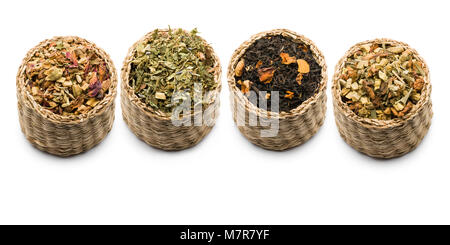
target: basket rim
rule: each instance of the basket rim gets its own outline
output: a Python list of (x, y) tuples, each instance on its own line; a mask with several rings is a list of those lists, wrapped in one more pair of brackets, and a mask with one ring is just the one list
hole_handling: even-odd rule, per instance
[[(148, 40), (155, 31), (168, 33), (169, 29), (167, 28), (158, 28), (154, 30), (149, 32), (142, 37), (138, 40), (130, 47), (126, 56), (123, 62), (123, 65), (121, 71), (121, 89), (122, 94), (126, 96), (130, 101), (133, 104), (139, 108), (141, 112), (150, 117), (155, 117), (161, 120), (167, 121), (171, 120), (171, 114), (165, 113), (159, 110), (155, 110), (141, 101), (136, 95), (132, 89), (129, 84), (130, 65), (132, 60), (133, 60), (135, 51), (138, 44), (144, 41)], [(188, 114), (184, 115), (183, 114), (183, 118), (189, 118), (204, 112), (207, 108), (217, 100), (221, 90), (221, 75), (222, 71), (221, 69), (220, 60), (218, 56), (212, 47), (207, 41), (197, 34), (197, 36), (201, 39), (214, 61), (213, 70), (214, 68), (214, 82), (218, 85), (215, 89), (210, 91), (214, 94), (211, 95), (213, 99), (208, 105), (203, 107), (201, 112), (196, 111), (193, 114), (191, 109)], [(180, 29), (188, 34), (188, 31), (182, 28), (171, 28), (171, 30), (176, 30)]]
[[(237, 99), (238, 103), (243, 104), (246, 110), (254, 112), (259, 116), (266, 117), (283, 119), (297, 116), (303, 113), (315, 103), (322, 94), (326, 94), (326, 90), (328, 77), (327, 72), (327, 68), (324, 56), (313, 41), (303, 35), (287, 29), (271, 29), (273, 30), (264, 31), (253, 35), (247, 40), (242, 43), (234, 52), (229, 63), (227, 76), (229, 88)], [(262, 109), (258, 107), (249, 101), (236, 86), (236, 81), (234, 75), (236, 65), (249, 47), (251, 45), (256, 41), (268, 35), (282, 35), (304, 43), (305, 44), (309, 45), (315, 59), (321, 68), (321, 74), (322, 78), (315, 94), (302, 103), (297, 107), (287, 112), (283, 111), (279, 112), (274, 112)]]
[[(424, 59), (420, 56), (418, 52), (406, 43), (387, 38), (378, 38), (374, 39), (363, 41), (356, 44), (349, 48), (344, 55), (335, 66), (335, 72), (332, 79), (332, 88), (331, 86), (334, 107), (338, 112), (343, 114), (352, 120), (366, 127), (379, 128), (386, 128), (400, 126), (416, 117), (420, 111), (424, 108), (427, 103), (431, 103), (431, 86), (429, 68)], [(373, 43), (384, 43), (402, 46), (406, 50), (410, 50), (417, 59), (422, 62), (424, 66), (423, 69), (425, 73), (424, 81), (425, 85), (422, 91), (420, 100), (413, 107), (410, 112), (406, 114), (403, 118), (397, 118), (388, 120), (384, 120), (365, 118), (359, 116), (349, 109), (347, 105), (342, 100), (340, 94), (339, 76), (340, 75), (346, 60), (363, 45), (370, 44)]]
[[(28, 51), (19, 68), (16, 78), (16, 88), (19, 102), (22, 101), (28, 106), (35, 110), (39, 114), (43, 117), (55, 123), (76, 124), (85, 121), (98, 115), (104, 112), (108, 106), (113, 103), (117, 93), (117, 82), (118, 82), (116, 69), (109, 55), (101, 48), (94, 43), (78, 36), (54, 36), (54, 37), (41, 41), (41, 42)], [(25, 76), (24, 76), (26, 65), (36, 52), (52, 42), (66, 39), (73, 39), (86, 45), (93, 49), (105, 62), (108, 67), (111, 79), (111, 85), (108, 94), (95, 106), (91, 110), (84, 114), (64, 116), (56, 114), (38, 104), (29, 92), (25, 87)]]

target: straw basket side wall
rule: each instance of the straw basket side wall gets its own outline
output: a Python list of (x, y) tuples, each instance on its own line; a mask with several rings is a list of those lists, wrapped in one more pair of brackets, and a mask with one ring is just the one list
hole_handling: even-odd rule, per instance
[(20, 101), (18, 103), (19, 117), (21, 129), (28, 140), (38, 149), (52, 154), (65, 157), (78, 154), (86, 151), (98, 144), (104, 139), (111, 129), (114, 121), (114, 103), (109, 104), (103, 111), (95, 116), (75, 124), (71, 123), (60, 123), (49, 120), (43, 116), (33, 108)]

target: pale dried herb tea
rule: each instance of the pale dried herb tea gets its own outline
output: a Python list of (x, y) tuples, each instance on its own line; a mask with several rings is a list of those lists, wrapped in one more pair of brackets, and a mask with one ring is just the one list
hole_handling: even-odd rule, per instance
[[(208, 104), (206, 97), (199, 102), (194, 100), (194, 96), (199, 89), (205, 92), (214, 90), (217, 86), (214, 80), (214, 73), (216, 70), (214, 66), (215, 61), (208, 50), (206, 44), (197, 34), (196, 28), (190, 32), (179, 29), (173, 30), (169, 29), (168, 31), (155, 30), (150, 37), (137, 45), (131, 65), (129, 79), (129, 84), (139, 99), (148, 106), (158, 111), (171, 114), (174, 108), (182, 103), (185, 98), (175, 98), (185, 96), (178, 92), (184, 92), (190, 96), (192, 109), (196, 103)], [(202, 86), (197, 87), (193, 84), (199, 84)]]
[[(271, 100), (270, 98), (272, 91), (279, 91), (279, 110), (287, 112), (296, 108), (317, 92), (320, 82), (322, 78), (321, 73), (322, 69), (315, 59), (310, 47), (302, 42), (282, 35), (269, 35), (255, 41), (247, 50), (235, 68), (235, 79), (237, 82), (237, 86), (246, 96), (250, 95), (249, 91), (260, 92), (266, 92), (267, 110), (271, 110)], [(262, 101), (256, 101), (258, 107), (260, 107)], [(251, 100), (253, 104), (255, 101)]]
[(33, 97), (38, 104), (56, 114), (66, 116), (83, 114), (88, 112), (100, 102), (108, 92), (111, 82), (109, 70), (105, 62), (87, 41), (76, 39), (70, 37), (56, 39), (45, 46), (36, 51), (26, 65), (26, 86), (28, 91)]
[(423, 69), (424, 65), (410, 50), (398, 45), (393, 45), (389, 43), (370, 43), (364, 45), (346, 60), (339, 81), (341, 89), (341, 98), (355, 114), (361, 117), (374, 119), (387, 120), (403, 117), (409, 113), (415, 104), (420, 100), (426, 74)]

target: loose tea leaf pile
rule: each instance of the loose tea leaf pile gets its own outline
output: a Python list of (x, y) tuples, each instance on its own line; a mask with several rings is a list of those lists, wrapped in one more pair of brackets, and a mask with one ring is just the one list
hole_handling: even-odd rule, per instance
[[(270, 98), (272, 91), (279, 91), (279, 110), (287, 112), (297, 107), (317, 92), (321, 78), (321, 68), (315, 59), (309, 46), (299, 41), (280, 35), (270, 35), (257, 40), (248, 48), (242, 58), (238, 63), (235, 69), (235, 79), (237, 82), (237, 86), (242, 92), (248, 96), (252, 90), (257, 93), (266, 91), (267, 110), (271, 110), (271, 102)], [(256, 106), (260, 107), (261, 101), (256, 101)]]
[(356, 114), (361, 117), (375, 119), (387, 120), (404, 117), (420, 99), (422, 90), (424, 86), (424, 80), (426, 75), (423, 69), (424, 65), (410, 50), (400, 46), (386, 43), (380, 44), (365, 44), (350, 57), (346, 60), (345, 66), (340, 77), (341, 95), (343, 101), (348, 104), (349, 108)]
[(25, 72), (27, 81), (26, 84), (27, 89), (37, 103), (56, 114), (65, 116), (82, 114), (88, 112), (100, 102), (108, 92), (111, 82), (109, 70), (105, 62), (87, 42), (81, 40), (70, 38), (63, 38), (65, 39), (56, 40), (39, 49), (27, 63)]
[(207, 49), (206, 45), (198, 35), (196, 28), (190, 32), (186, 32), (181, 29), (173, 30), (169, 29), (168, 33), (155, 30), (150, 38), (138, 44), (131, 65), (129, 80), (129, 85), (134, 89), (135, 93), (142, 102), (156, 110), (170, 114), (175, 107), (182, 103), (184, 98), (171, 98), (174, 96), (184, 96), (177, 92), (188, 92), (192, 100), (191, 105), (194, 108), (194, 103), (207, 103), (205, 98), (199, 102), (194, 100), (194, 84), (199, 83), (203, 91), (213, 91), (217, 86), (214, 80), (214, 61)]

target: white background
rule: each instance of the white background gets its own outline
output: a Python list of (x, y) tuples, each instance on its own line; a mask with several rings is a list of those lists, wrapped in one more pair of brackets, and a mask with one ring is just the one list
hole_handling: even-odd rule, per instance
[[(0, 1), (0, 23), (1, 27), (0, 50), (1, 91), (0, 152), (0, 224), (450, 224), (450, 165), (447, 158), (450, 120), (449, 105), (450, 9), (447, 1), (262, 1), (120, 1), (79, 1)], [(119, 96), (116, 100), (116, 118), (112, 131), (101, 144), (85, 154), (65, 159), (43, 153), (31, 146), (20, 131), (16, 105), (15, 76), (22, 59), (28, 50), (44, 39), (59, 35), (77, 35), (94, 42), (108, 52), (119, 70), (129, 47), (144, 34), (156, 28), (168, 27), (198, 28), (201, 36), (211, 43), (221, 58), (223, 72), (220, 116), (214, 129), (197, 147), (179, 152), (166, 152), (154, 149), (136, 138), (122, 120)], [(285, 152), (274, 152), (261, 149), (248, 142), (238, 131), (232, 120), (225, 74), (232, 52), (254, 33), (275, 28), (287, 28), (311, 38), (326, 56), (330, 78), (336, 63), (349, 47), (360, 41), (381, 37), (388, 37), (409, 43), (426, 59), (431, 71), (433, 109), (435, 113), (430, 131), (418, 148), (404, 157), (386, 161), (372, 159), (355, 151), (340, 138), (334, 121), (330, 90), (328, 85), (328, 107), (326, 121), (316, 136), (304, 145)]]

